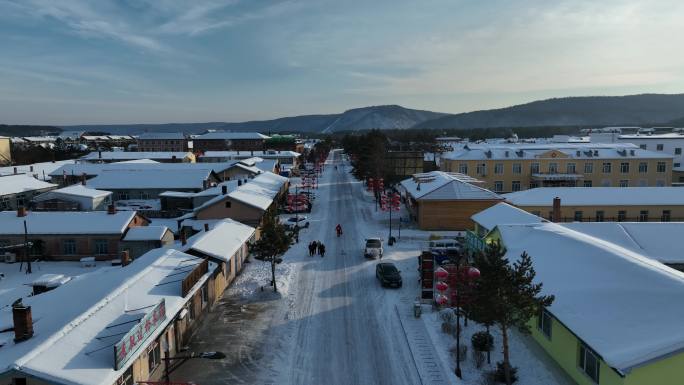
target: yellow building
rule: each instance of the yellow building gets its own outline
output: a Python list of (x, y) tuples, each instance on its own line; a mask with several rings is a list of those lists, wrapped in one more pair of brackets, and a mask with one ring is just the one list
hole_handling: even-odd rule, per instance
[(669, 154), (645, 150), (631, 144), (571, 143), (562, 143), (524, 144), (507, 143), (503, 144), (467, 144), (462, 148), (443, 155), (440, 162), (440, 170), (461, 173), (484, 181), (484, 186), (496, 192), (513, 192), (538, 187), (572, 187), (576, 186), (591, 187), (621, 187), (668, 186), (672, 183), (673, 156)]
[(532, 214), (551, 220), (553, 219), (553, 202), (555, 198), (560, 198), (560, 214), (558, 218), (558, 222), (659, 222), (684, 221), (684, 190), (678, 187), (596, 187), (592, 188), (574, 187), (560, 187), (556, 188), (535, 188), (503, 195), (507, 202)]
[(6, 137), (0, 136), (0, 165), (6, 166), (12, 164), (11, 151), (10, 138)]

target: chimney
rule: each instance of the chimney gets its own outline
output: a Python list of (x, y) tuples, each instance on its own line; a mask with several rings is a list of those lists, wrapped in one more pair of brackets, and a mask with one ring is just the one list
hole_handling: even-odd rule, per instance
[(203, 180), (203, 190), (206, 190), (208, 187), (208, 182), (207, 180)]
[(101, 159), (102, 159), (102, 152), (100, 149), (98, 152), (98, 158)]
[(221, 188), (222, 194), (222, 195), (226, 195), (227, 193), (227, 187), (226, 185), (222, 185), (222, 190)]
[(208, 223), (204, 223), (204, 231), (207, 232), (209, 231), (209, 225)]
[(251, 157), (255, 156), (254, 155), (254, 151), (252, 149), (251, 151)]
[(21, 342), (30, 339), (33, 335), (33, 326), (31, 308), (30, 306), (24, 306), (20, 299), (12, 305), (12, 311), (15, 335), (14, 342)]
[(123, 267), (127, 266), (130, 262), (130, 258), (129, 251), (127, 250), (123, 250), (121, 256), (121, 266)]
[(115, 205), (114, 204), (110, 204), (109, 206), (108, 204), (108, 214), (111, 215), (116, 214), (117, 210)]
[(184, 246), (187, 244), (187, 239), (185, 233), (186, 232), (181, 232), (180, 236), (180, 240), (183, 247)]
[(561, 221), (561, 200), (558, 196), (553, 199), (552, 218), (552, 222), (556, 222), (557, 223)]
[(26, 208), (23, 206), (18, 206), (17, 209), (17, 217), (24, 217), (27, 215)]
[(18, 171), (17, 167), (15, 167), (13, 168), (13, 172), (15, 175), (19, 172)]
[(242, 184), (242, 180), (238, 179), (238, 186), (241, 186)]
[(28, 168), (30, 168), (30, 172), (33, 172), (34, 170), (34, 166), (32, 165)]
[(86, 173), (82, 173), (81, 178), (81, 183), (84, 187), (86, 184)]

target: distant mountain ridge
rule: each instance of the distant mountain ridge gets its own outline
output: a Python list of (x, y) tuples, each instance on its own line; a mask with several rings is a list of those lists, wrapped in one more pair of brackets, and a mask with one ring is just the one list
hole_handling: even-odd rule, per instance
[(417, 124), (414, 128), (450, 129), (455, 128), (531, 127), (540, 126), (593, 126), (666, 124), (684, 116), (684, 94), (639, 94), (641, 95), (572, 97), (548, 99), (504, 108), (478, 111), (449, 115)]
[(451, 114), (405, 108), (397, 105), (374, 106), (351, 109), (339, 114), (304, 115), (267, 120), (232, 123), (220, 122), (152, 124), (96, 125), (64, 126), (69, 130), (105, 131), (114, 134), (138, 134), (144, 132), (170, 132), (201, 133), (209, 129), (233, 131), (256, 131), (264, 133), (305, 132), (327, 133), (373, 129), (431, 129), (519, 127), (545, 127), (582, 126), (587, 127), (621, 125), (684, 125), (684, 94), (639, 94), (641, 95), (571, 97), (547, 99), (503, 108)]
[(308, 115), (281, 118), (270, 120), (241, 122), (237, 123), (216, 122), (198, 123), (139, 124), (97, 125), (86, 125), (66, 126), (62, 128), (70, 130), (105, 131), (115, 134), (137, 134), (148, 131), (153, 132), (171, 132), (200, 133), (210, 129), (237, 131), (256, 131), (264, 133), (301, 132), (321, 132), (352, 131), (376, 128), (381, 129), (406, 129), (425, 121), (443, 116), (448, 114), (427, 111), (410, 109), (395, 105), (384, 105), (350, 109), (340, 114)]

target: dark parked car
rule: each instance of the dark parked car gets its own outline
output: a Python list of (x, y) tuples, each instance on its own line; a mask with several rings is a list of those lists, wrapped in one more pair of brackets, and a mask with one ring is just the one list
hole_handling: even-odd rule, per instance
[(383, 287), (389, 286), (392, 287), (402, 287), (402, 279), (399, 271), (393, 263), (384, 262), (376, 264), (376, 276), (380, 282)]

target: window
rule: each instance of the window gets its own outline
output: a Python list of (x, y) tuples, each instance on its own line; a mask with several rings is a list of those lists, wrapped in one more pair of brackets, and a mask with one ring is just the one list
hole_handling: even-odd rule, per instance
[(657, 171), (658, 173), (662, 173), (666, 172), (666, 163), (664, 162), (658, 162), (657, 165)]
[(495, 181), (494, 184), (494, 190), (495, 192), (499, 192), (503, 191), (503, 181)]
[(639, 222), (647, 222), (648, 220), (648, 210), (641, 210), (639, 216)]
[(628, 187), (629, 183), (629, 181), (627, 180), (620, 180), (619, 183), (619, 187)]
[(661, 217), (661, 222), (670, 222), (671, 220), (671, 211), (669, 210), (663, 210)]
[(154, 369), (158, 367), (161, 362), (161, 353), (160, 344), (154, 341), (153, 345), (148, 348), (148, 366), (150, 374)]
[(459, 165), (459, 173), (466, 174), (468, 173), (468, 165), (466, 163), (462, 163), (460, 164)]
[(622, 210), (618, 211), (617, 221), (620, 222), (625, 221), (626, 219), (626, 211)]
[(531, 163), (530, 168), (531, 173), (534, 174), (538, 174), (540, 169), (540, 167), (539, 163)]
[(133, 376), (133, 365), (131, 365), (117, 380), (114, 385), (134, 385)]
[(539, 183), (537, 181), (533, 181), (529, 183), (529, 187), (530, 189), (537, 188), (539, 187)]
[(521, 163), (513, 163), (512, 166), (512, 170), (513, 174), (521, 174), (522, 170), (522, 166)]
[(677, 155), (681, 155), (682, 153), (682, 148), (675, 148), (674, 150), (674, 154)]
[(648, 149), (647, 148), (647, 145), (646, 144), (643, 144), (639, 145), (640, 148), (644, 150)]
[(604, 211), (598, 210), (600, 211), (596, 211), (596, 222), (603, 222), (604, 220)]
[(576, 172), (576, 164), (574, 163), (568, 163), (566, 167), (567, 173), (570, 174), (575, 174)]
[(94, 242), (94, 253), (98, 255), (108, 254), (108, 241), (105, 239), (96, 239)]
[(662, 144), (657, 144), (657, 151), (663, 151), (664, 145)]
[(681, 166), (681, 163), (677, 162), (673, 164), (673, 167), (678, 168)]
[(640, 162), (639, 165), (638, 169), (639, 173), (647, 173), (648, 171), (648, 163), (644, 162)]
[(581, 222), (582, 221), (583, 213), (582, 211), (575, 211), (574, 214), (574, 221), (579, 222)]
[(623, 173), (629, 173), (629, 163), (627, 162), (621, 162), (620, 165), (620, 172)]
[(504, 167), (503, 163), (496, 163), (494, 169), (494, 173), (498, 175), (502, 175), (504, 172)]
[(63, 249), (63, 253), (66, 255), (72, 255), (76, 254), (76, 241), (73, 239), (66, 239), (62, 241)]
[(231, 208), (231, 206), (232, 202), (230, 201), (226, 201), (225, 203), (225, 207), (227, 208)]
[(585, 345), (580, 343), (579, 348), (579, 360), (578, 365), (580, 369), (596, 383), (599, 383), (599, 360), (596, 354), (589, 348)]
[(544, 309), (542, 309), (538, 317), (537, 327), (547, 338), (551, 339), (552, 327), (552, 317), (550, 313)]
[(552, 174), (558, 173), (558, 164), (554, 162), (550, 163), (549, 162), (548, 171), (551, 175)]
[(612, 163), (608, 162), (604, 162), (602, 166), (603, 173), (611, 173), (612, 169)]
[(520, 191), (521, 189), (521, 182), (519, 181), (512, 181), (512, 184), (511, 189), (513, 192)]
[(588, 162), (584, 164), (584, 173), (588, 173), (587, 174), (593, 173), (593, 164), (594, 163)]
[(476, 171), (478, 175), (486, 175), (486, 164), (482, 163), (480, 164), (478, 164), (476, 168)]
[(1, 198), (0, 199), (0, 210), (9, 210), (10, 208), (10, 203), (9, 198), (5, 197)]
[(25, 206), (25, 195), (23, 194), (21, 194), (16, 196), (16, 207)]
[(583, 186), (586, 187), (592, 187), (592, 181), (590, 180), (584, 180), (583, 182)]

